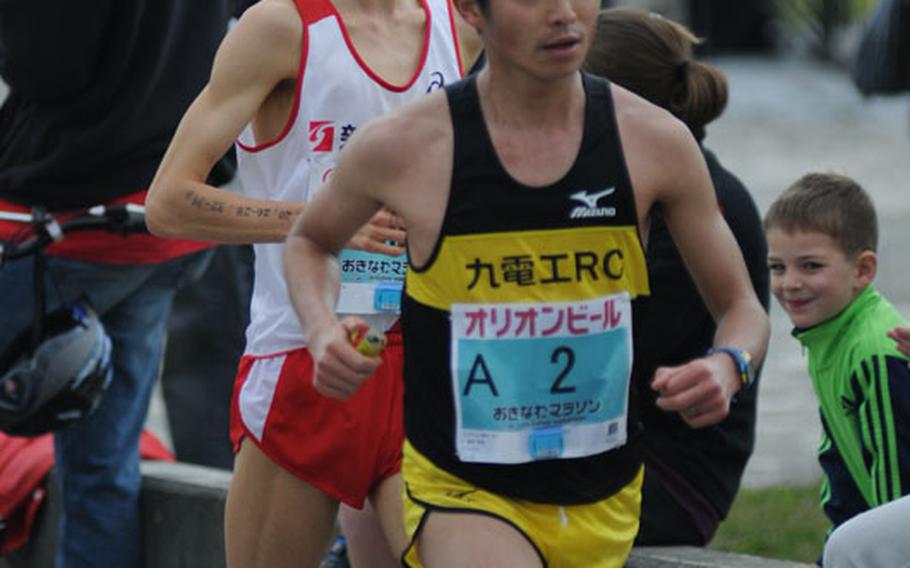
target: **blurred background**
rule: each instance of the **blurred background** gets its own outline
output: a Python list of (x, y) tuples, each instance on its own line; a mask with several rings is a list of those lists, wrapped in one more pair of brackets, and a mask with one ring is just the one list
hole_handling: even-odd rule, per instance
[(808, 52), (821, 59), (846, 63), (851, 59), (862, 25), (879, 0), (740, 0), (733, 2), (724, 0), (604, 0), (603, 6), (635, 6), (654, 11), (685, 24), (706, 40), (701, 54), (764, 52), (782, 50), (795, 50), (802, 53)]

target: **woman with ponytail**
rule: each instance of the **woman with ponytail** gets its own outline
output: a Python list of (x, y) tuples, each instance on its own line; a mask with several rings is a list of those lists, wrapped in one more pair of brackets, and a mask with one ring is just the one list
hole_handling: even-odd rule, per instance
[[(644, 462), (646, 467), (638, 545), (706, 545), (727, 514), (738, 489), (745, 466), (754, 446), (757, 385), (740, 391), (730, 409), (730, 416), (719, 425), (693, 430), (676, 413), (664, 412), (655, 405), (656, 394), (647, 382), (657, 367), (677, 365), (701, 356), (712, 346), (715, 324), (690, 277), (659, 212), (652, 217), (646, 246), (651, 295), (636, 331), (634, 383), (642, 402)], [(685, 124), (700, 145), (705, 137), (707, 125), (721, 115), (727, 103), (727, 83), (724, 74), (714, 66), (693, 59), (692, 48), (701, 41), (682, 25), (655, 14), (631, 8), (612, 8), (599, 13), (596, 36), (585, 63), (586, 71), (602, 76), (665, 109)], [(755, 291), (767, 310), (769, 294), (765, 241), (758, 209), (743, 184), (720, 164), (714, 154), (701, 146), (722, 212), (743, 253)]]

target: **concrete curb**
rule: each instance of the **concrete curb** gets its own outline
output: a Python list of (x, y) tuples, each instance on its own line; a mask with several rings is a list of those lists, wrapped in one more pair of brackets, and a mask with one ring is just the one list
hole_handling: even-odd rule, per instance
[(141, 469), (143, 476), (142, 504), (144, 525), (145, 557), (145, 568), (211, 567), (218, 568), (225, 566), (224, 515), (224, 505), (232, 474), (227, 471), (187, 464), (160, 462), (144, 462)]
[[(199, 567), (224, 567), (224, 539), (222, 530), (224, 503), (231, 475), (224, 471), (183, 464), (148, 462), (142, 468), (144, 478), (143, 495), (146, 547), (146, 568)], [(643, 547), (633, 551), (626, 568), (778, 568), (793, 567), (792, 563), (750, 556), (726, 553), (695, 547)]]
[(799, 565), (792, 562), (776, 560), (759, 557), (721, 552), (697, 547), (686, 546), (682, 547), (643, 547), (634, 549), (625, 568), (790, 568)]
[[(145, 568), (224, 568), (225, 562), (223, 524), (224, 520), (224, 507), (231, 476), (228, 471), (180, 463), (156, 462), (142, 462), (143, 486), (141, 500), (144, 522)], [(633, 550), (625, 568), (791, 568), (794, 563), (691, 547), (644, 547)], [(52, 568), (57, 537), (56, 520), (59, 511), (59, 491), (50, 490), (31, 542), (22, 549), (0, 560), (0, 568)], [(49, 476), (51, 486), (56, 486), (53, 471)]]

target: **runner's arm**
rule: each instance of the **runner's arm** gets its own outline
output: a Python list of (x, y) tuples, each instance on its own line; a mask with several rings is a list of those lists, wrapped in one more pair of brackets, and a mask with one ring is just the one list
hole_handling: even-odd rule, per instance
[(327, 187), (315, 197), (294, 224), (286, 241), (285, 266), (290, 298), (298, 315), (314, 360), (314, 387), (325, 395), (340, 398), (348, 398), (372, 375), (379, 363), (377, 358), (366, 357), (351, 346), (349, 338), (351, 331), (363, 322), (352, 317), (339, 321), (334, 312), (340, 284), (338, 253), (362, 224), (379, 210), (381, 204), (375, 196), (382, 193), (381, 188), (392, 179), (395, 165), (380, 156), (389, 152), (373, 152), (373, 148), (390, 148), (388, 140), (375, 137), (374, 123), (368, 123), (355, 132), (340, 155)]
[(263, 2), (248, 9), (222, 43), (216, 55), (210, 81), (190, 107), (181, 121), (152, 183), (146, 203), (148, 228), (158, 236), (191, 238), (229, 243), (276, 242), (283, 240), (303, 204), (251, 198), (209, 186), (205, 181), (213, 165), (226, 152), (245, 126), (254, 118), (262, 105), (280, 83), (296, 80), (301, 53), (303, 27), (293, 5), (275, 2)]
[[(675, 120), (658, 121), (650, 140), (658, 154), (667, 157), (665, 163), (674, 165), (659, 170), (654, 197), (665, 205), (666, 222), (702, 298), (717, 323), (714, 346), (741, 348), (751, 354), (753, 369), (764, 357), (770, 332), (768, 317), (755, 295), (740, 251), (720, 211), (707, 168), (699, 148), (683, 124)], [(657, 404), (665, 410), (680, 412), (684, 420), (695, 428), (717, 423), (727, 417), (732, 396), (741, 388), (739, 375), (731, 358), (722, 353), (696, 359), (679, 367), (657, 369), (653, 387), (660, 392)]]
[(734, 346), (751, 352), (755, 366), (763, 359), (770, 331), (767, 315), (758, 300), (752, 287), (742, 254), (722, 214), (702, 154), (686, 130), (675, 145), (678, 149), (679, 168), (667, 183), (668, 190), (661, 199), (666, 204), (666, 217), (668, 226), (708, 308), (718, 324), (714, 345), (719, 346)]

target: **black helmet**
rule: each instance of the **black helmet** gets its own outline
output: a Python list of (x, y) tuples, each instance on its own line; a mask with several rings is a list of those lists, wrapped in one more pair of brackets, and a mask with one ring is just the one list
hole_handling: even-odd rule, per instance
[(70, 425), (94, 410), (111, 379), (111, 342), (96, 314), (89, 304), (83, 301), (60, 309), (48, 315), (45, 320), (45, 337), (29, 357), (30, 329), (19, 335), (0, 357), (0, 430), (12, 435), (32, 436), (60, 429)]

